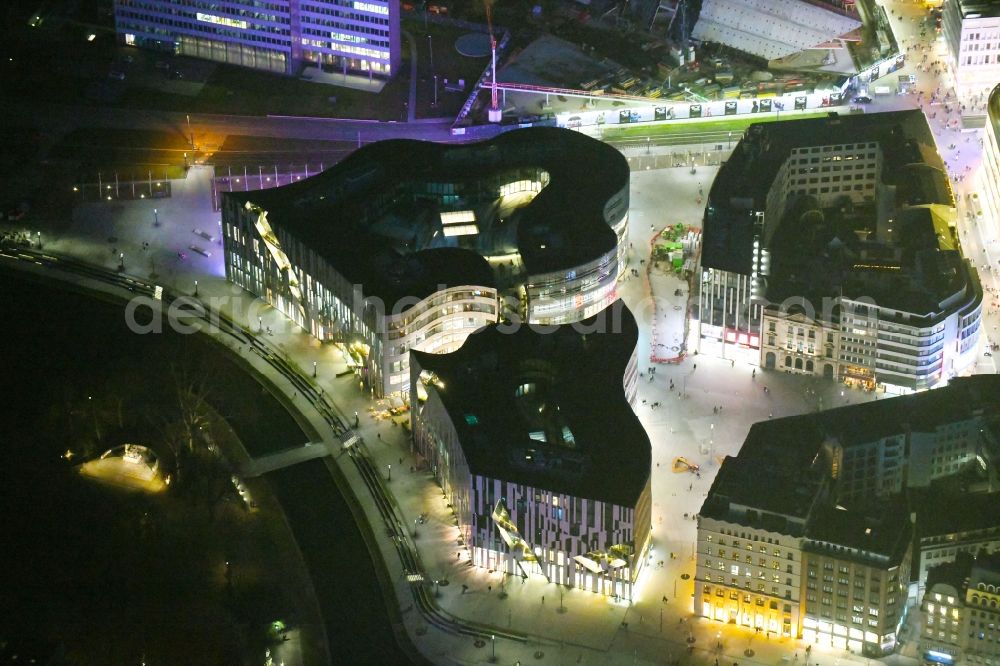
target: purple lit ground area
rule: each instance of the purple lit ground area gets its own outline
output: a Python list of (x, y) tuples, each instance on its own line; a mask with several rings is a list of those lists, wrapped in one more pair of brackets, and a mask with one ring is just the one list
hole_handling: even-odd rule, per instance
[[(179, 282), (179, 275), (193, 272), (224, 279), (220, 217), (212, 207), (212, 169), (203, 167), (189, 169), (185, 178), (170, 181), (170, 198), (129, 200), (117, 199), (83, 203), (74, 208), (68, 228), (60, 232), (42, 233), (43, 248), (52, 252), (72, 254), (95, 264), (115, 268), (123, 267), (124, 272), (155, 281)], [(194, 292), (193, 277), (188, 288)]]

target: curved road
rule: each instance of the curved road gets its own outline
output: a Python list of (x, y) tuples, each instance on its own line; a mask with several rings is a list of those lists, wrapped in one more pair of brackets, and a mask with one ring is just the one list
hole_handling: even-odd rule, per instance
[[(387, 536), (391, 539), (405, 575), (412, 576), (415, 581), (411, 588), (415, 605), (427, 623), (449, 633), (469, 636), (486, 640), (493, 636), (519, 642), (527, 641), (527, 635), (495, 627), (461, 620), (439, 607), (430, 588), (430, 576), (425, 572), (414, 544), (406, 529), (406, 524), (362, 442), (349, 448), (349, 456), (372, 496), (384, 524)], [(347, 421), (311, 381), (263, 339), (216, 311), (209, 311), (200, 301), (162, 289), (161, 298), (165, 306), (183, 308), (190, 316), (199, 318), (242, 345), (246, 345), (275, 371), (287, 379), (320, 414), (337, 437), (344, 438), (350, 433)], [(26, 262), (78, 278), (90, 279), (137, 294), (155, 298), (155, 287), (151, 282), (125, 274), (77, 260), (13, 245), (0, 245), (0, 258), (12, 260), (8, 265), (19, 269)]]

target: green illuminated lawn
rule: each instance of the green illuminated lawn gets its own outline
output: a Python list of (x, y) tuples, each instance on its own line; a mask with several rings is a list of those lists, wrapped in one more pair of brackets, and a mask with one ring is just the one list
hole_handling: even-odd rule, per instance
[(745, 118), (687, 123), (666, 123), (659, 125), (631, 126), (623, 127), (607, 127), (603, 133), (603, 139), (609, 141), (620, 139), (654, 137), (669, 135), (727, 131), (742, 131), (752, 124), (782, 120), (796, 120), (826, 116), (828, 111), (799, 114), (787, 113), (781, 118), (775, 113), (767, 113)]

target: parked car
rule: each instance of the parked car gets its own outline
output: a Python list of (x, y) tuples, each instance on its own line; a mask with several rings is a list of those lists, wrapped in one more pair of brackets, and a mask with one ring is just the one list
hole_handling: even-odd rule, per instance
[(112, 70), (108, 75), (109, 78), (116, 80), (123, 81), (126, 77), (125, 73), (121, 71), (116, 70)]
[(867, 95), (859, 95), (853, 98), (854, 103), (863, 104), (867, 104), (873, 101), (871, 97)]

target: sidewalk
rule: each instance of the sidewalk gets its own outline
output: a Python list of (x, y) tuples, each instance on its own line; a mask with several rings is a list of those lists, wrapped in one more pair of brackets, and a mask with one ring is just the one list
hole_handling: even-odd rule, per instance
[[(219, 215), (211, 210), (209, 170), (193, 169), (185, 181), (176, 182), (171, 200), (83, 204), (75, 212), (71, 230), (57, 238), (42, 237), (46, 252), (70, 254), (113, 269), (124, 251), (126, 272), (155, 281), (179, 292), (193, 294), (197, 280), (198, 297), (266, 341), (310, 378), (316, 362), (316, 384), (333, 402), (349, 426), (358, 412), (358, 433), (389, 488), (421, 561), (425, 582), (408, 582), (393, 539), (387, 535), (374, 498), (324, 419), (291, 382), (256, 355), (224, 338), (222, 342), (274, 385), (282, 400), (297, 411), (321, 437), (310, 444), (338, 454), (327, 459), (346, 477), (370, 523), (398, 603), (400, 621), (424, 655), (436, 663), (469, 664), (487, 662), (494, 646), (436, 628), (414, 609), (413, 585), (431, 586), (438, 579), (439, 606), (458, 618), (530, 635), (527, 642), (496, 640), (495, 648), (499, 663), (587, 663), (594, 664), (659, 663), (684, 656), (686, 663), (774, 663), (802, 648), (792, 641), (762, 640), (735, 628), (704, 620), (691, 620), (694, 564), (690, 556), (696, 527), (693, 520), (717, 470), (720, 456), (735, 455), (752, 421), (815, 409), (821, 395), (826, 406), (873, 397), (850, 391), (837, 397), (840, 387), (796, 376), (758, 371), (754, 379), (748, 366), (705, 356), (691, 357), (678, 366), (660, 366), (652, 382), (640, 381), (638, 399), (663, 404), (658, 410), (639, 404), (636, 409), (653, 445), (653, 552), (640, 580), (638, 600), (629, 607), (601, 596), (536, 580), (506, 579), (501, 599), (499, 574), (467, 566), (468, 551), (458, 543), (454, 517), (429, 473), (409, 470), (418, 466), (404, 428), (369, 415), (370, 399), (360, 391), (352, 375), (337, 377), (347, 366), (337, 347), (323, 344), (287, 322), (280, 313), (224, 281), (221, 248), (193, 234), (192, 229), (217, 230)], [(710, 183), (713, 171), (700, 169), (694, 176), (685, 168), (635, 173), (631, 233), (636, 253), (647, 246), (649, 227), (701, 218), (693, 193), (699, 181)], [(632, 278), (619, 289), (640, 322), (640, 369), (646, 369), (650, 344), (650, 295), (647, 281)], [(701, 465), (701, 475), (671, 472), (671, 462), (679, 454)], [(810, 661), (831, 665), (851, 656), (814, 650)], [(183, 260), (176, 255), (193, 243), (212, 250), (209, 257), (189, 251)], [(291, 460), (317, 455), (313, 451), (279, 454)], [(685, 398), (667, 390), (668, 381), (684, 386)], [(689, 634), (695, 637), (693, 654), (685, 657)], [(755, 656), (751, 659), (743, 653), (751, 639)], [(724, 644), (720, 654), (711, 649), (719, 639)], [(413, 522), (426, 513), (426, 523)]]

